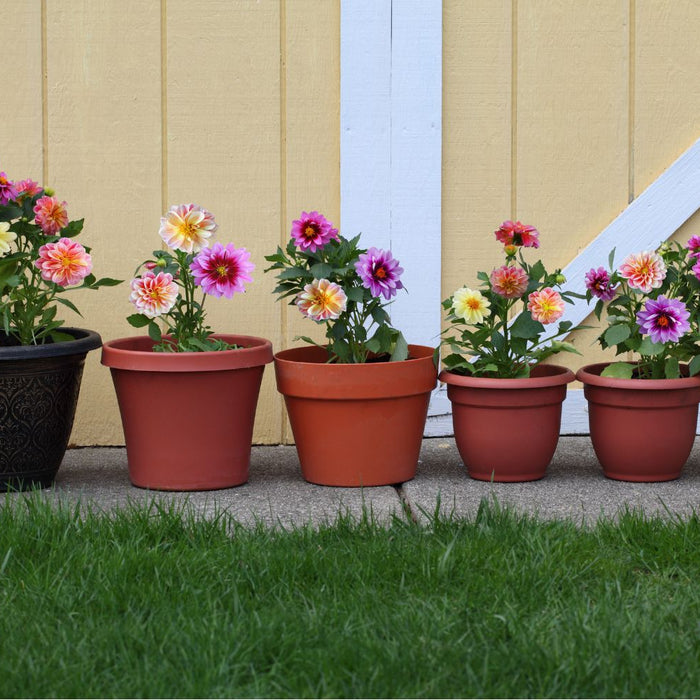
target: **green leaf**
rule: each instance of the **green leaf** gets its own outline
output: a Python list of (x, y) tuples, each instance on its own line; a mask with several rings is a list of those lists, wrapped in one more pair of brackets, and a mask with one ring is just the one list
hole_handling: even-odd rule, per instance
[(666, 360), (665, 364), (664, 369), (665, 378), (670, 379), (680, 378), (680, 368), (678, 359), (674, 357), (671, 357)]
[(692, 359), (689, 364), (689, 373), (692, 377), (700, 371), (700, 355), (695, 355)]
[(161, 331), (159, 327), (155, 321), (149, 321), (148, 326), (148, 334), (150, 338), (159, 343), (162, 339), (162, 335)]
[(83, 230), (84, 219), (79, 219), (81, 220), (72, 221), (65, 227), (61, 231), (61, 236), (71, 238), (76, 236)]
[(614, 269), (614, 260), (616, 248), (613, 248), (610, 253), (608, 259), (609, 268), (612, 270)]
[(69, 308), (76, 313), (81, 316), (82, 315), (76, 306), (69, 300), (65, 298), (61, 297), (55, 297), (55, 301)]
[(642, 341), (637, 350), (641, 355), (650, 356), (655, 356), (661, 354), (665, 348), (665, 344), (653, 343), (650, 336), (645, 336)]
[(70, 334), (58, 331), (52, 331), (49, 335), (54, 343), (66, 342), (75, 340), (74, 336), (70, 335)]
[(535, 339), (545, 330), (543, 325), (540, 322), (533, 320), (529, 311), (523, 311), (515, 320), (511, 326), (510, 331), (511, 336), (518, 338)]
[(621, 362), (609, 364), (601, 373), (601, 376), (608, 377), (626, 379), (631, 379), (633, 375), (634, 367), (632, 364)]
[(142, 328), (150, 324), (151, 320), (146, 315), (142, 314), (134, 314), (127, 317), (127, 322), (132, 326), (136, 328)]
[(15, 206), (9, 205), (11, 206), (0, 206), (0, 221), (4, 222), (8, 222), (18, 218), (22, 215), (22, 210)]
[(408, 359), (409, 355), (408, 345), (402, 333), (399, 331), (397, 335), (396, 342), (394, 349), (390, 358), (391, 361), (403, 361)]
[(358, 303), (362, 303), (364, 298), (364, 294), (365, 290), (361, 287), (352, 287), (346, 290), (345, 289), (347, 298), (352, 301)]
[(124, 280), (119, 280), (111, 278), (102, 278), (96, 281), (92, 286), (95, 287), (108, 286), (106, 287), (116, 286), (123, 283)]
[(625, 341), (631, 334), (630, 328), (626, 325), (622, 324), (617, 324), (609, 327), (604, 334), (604, 339), (608, 346), (614, 346)]
[(333, 268), (329, 265), (325, 263), (317, 263), (310, 268), (311, 273), (315, 279), (320, 279), (329, 278), (333, 271)]
[(539, 281), (541, 279), (546, 275), (546, 271), (542, 262), (538, 261), (529, 269), (529, 276), (531, 280)]

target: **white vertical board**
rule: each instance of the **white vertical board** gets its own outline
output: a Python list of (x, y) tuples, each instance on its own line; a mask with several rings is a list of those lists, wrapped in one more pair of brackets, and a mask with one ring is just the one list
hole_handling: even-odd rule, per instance
[(400, 293), (390, 309), (393, 323), (412, 343), (436, 345), (440, 331), (442, 78), (442, 0), (341, 0), (341, 222), (343, 234), (349, 237), (361, 231), (363, 245), (390, 248), (404, 269), (402, 280), (408, 291)]

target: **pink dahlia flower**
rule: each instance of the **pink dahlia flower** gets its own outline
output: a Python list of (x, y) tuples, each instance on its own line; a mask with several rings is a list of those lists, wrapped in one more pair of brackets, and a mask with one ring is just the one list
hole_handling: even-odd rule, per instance
[(661, 256), (654, 252), (643, 251), (639, 253), (627, 256), (620, 267), (619, 274), (628, 281), (630, 287), (641, 291), (648, 294), (652, 289), (660, 287), (666, 275), (666, 266)]
[(513, 299), (521, 297), (527, 289), (529, 281), (527, 274), (521, 267), (505, 265), (492, 271), (490, 278), (492, 289), (495, 293), (507, 299)]
[(91, 272), (92, 266), (91, 256), (87, 253), (81, 244), (65, 237), (55, 242), (46, 244), (39, 248), (39, 257), (34, 264), (40, 269), (42, 278), (63, 287), (74, 285), (79, 283)]
[(170, 248), (190, 253), (198, 251), (208, 245), (208, 240), (216, 231), (218, 227), (212, 214), (205, 209), (195, 204), (174, 205), (161, 220), (159, 234)]
[(699, 281), (700, 279), (700, 258), (692, 268), (692, 271), (695, 276)]
[(690, 329), (689, 318), (690, 314), (682, 301), (675, 299), (669, 299), (661, 294), (656, 300), (646, 300), (644, 309), (637, 313), (636, 320), (643, 334), (649, 335), (654, 343), (676, 342), (686, 332)]
[(65, 201), (61, 202), (55, 197), (43, 196), (37, 200), (34, 210), (36, 223), (46, 235), (57, 235), (69, 222)]
[(557, 291), (549, 287), (529, 294), (527, 308), (530, 312), (533, 319), (544, 324), (549, 324), (558, 320), (564, 314), (565, 305), (563, 300)]
[(15, 183), (15, 185), (17, 192), (17, 201), (22, 201), (26, 198), (30, 198), (42, 192), (42, 187), (36, 182), (30, 179), (26, 179)]
[(148, 270), (139, 278), (132, 280), (131, 287), (130, 301), (134, 304), (137, 310), (148, 317), (153, 318), (169, 312), (173, 308), (178, 296), (178, 287), (170, 273), (161, 272), (156, 275)]
[(0, 172), (0, 205), (5, 205), (17, 198), (17, 191), (15, 183), (9, 180), (5, 172)]
[(201, 286), (205, 293), (213, 296), (231, 298), (235, 292), (245, 292), (244, 282), (253, 282), (250, 274), (256, 266), (250, 262), (250, 253), (244, 248), (236, 249), (231, 242), (224, 247), (221, 243), (217, 243), (211, 248), (203, 248), (190, 265), (196, 285)]
[(617, 288), (612, 286), (609, 272), (602, 267), (590, 270), (585, 276), (585, 286), (595, 297), (604, 301), (610, 301), (617, 295)]
[(314, 252), (318, 249), (323, 248), (329, 241), (338, 239), (338, 230), (333, 228), (333, 224), (322, 215), (315, 211), (310, 212), (302, 212), (299, 220), (294, 220), (292, 225), (291, 236), (297, 247), (304, 251)]
[(324, 321), (337, 319), (346, 309), (347, 299), (345, 292), (340, 286), (325, 279), (320, 279), (306, 285), (303, 290), (297, 297), (295, 302), (302, 314), (316, 321)]
[(694, 235), (687, 242), (686, 246), (689, 251), (689, 255), (692, 257), (700, 257), (700, 235)]
[(509, 220), (503, 223), (495, 233), (496, 238), (506, 246), (529, 247), (539, 248), (539, 233), (535, 227), (523, 224), (519, 221), (514, 222)]
[(377, 298), (381, 295), (387, 300), (396, 295), (398, 289), (402, 289), (403, 285), (399, 278), (403, 271), (398, 260), (394, 259), (391, 252), (382, 250), (372, 247), (365, 254), (360, 254), (358, 260), (355, 264), (355, 268), (361, 280), (364, 287), (368, 288), (373, 296)]

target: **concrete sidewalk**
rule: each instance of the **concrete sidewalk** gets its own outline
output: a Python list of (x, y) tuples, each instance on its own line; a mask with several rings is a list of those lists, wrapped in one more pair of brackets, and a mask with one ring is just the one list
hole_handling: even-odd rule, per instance
[[(700, 439), (696, 444), (680, 479), (672, 482), (640, 484), (612, 481), (603, 477), (588, 436), (562, 437), (547, 476), (541, 481), (518, 484), (494, 484), (472, 480), (468, 477), (452, 438), (424, 439), (416, 478), (398, 487), (377, 487), (358, 489), (324, 487), (307, 483), (302, 478), (294, 446), (259, 446), (253, 448), (249, 482), (241, 486), (217, 491), (180, 493), (148, 491), (130, 486), (125, 448), (94, 448), (72, 449), (67, 452), (53, 488), (41, 491), (43, 498), (71, 503), (80, 501), (103, 510), (155, 500), (165, 503), (188, 503), (199, 515), (210, 516), (223, 510), (245, 525), (252, 525), (259, 521), (269, 525), (287, 526), (334, 521), (340, 512), (359, 516), (366, 507), (380, 522), (388, 522), (394, 517), (424, 520), (434, 512), (438, 503), (443, 514), (473, 515), (482, 499), (494, 494), (502, 504), (510, 504), (519, 511), (550, 518), (572, 518), (578, 523), (593, 523), (600, 515), (613, 516), (626, 507), (643, 509), (648, 514), (687, 515), (700, 507)], [(2, 498), (22, 498), (21, 494), (12, 493)]]

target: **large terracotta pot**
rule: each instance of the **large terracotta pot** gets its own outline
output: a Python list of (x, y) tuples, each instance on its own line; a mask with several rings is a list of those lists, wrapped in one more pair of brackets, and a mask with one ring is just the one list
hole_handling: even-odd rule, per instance
[(272, 361), (271, 341), (256, 337), (233, 335), (215, 335), (231, 344), (243, 346), (239, 349), (216, 352), (160, 353), (152, 351), (154, 341), (145, 336), (122, 338), (104, 343), (101, 362), (110, 368), (119, 404), (125, 438), (130, 480), (135, 486), (157, 490), (186, 491), (212, 490), (240, 485), (247, 482), (256, 407), (265, 364)]
[(448, 397), (451, 401), (455, 439), (461, 457), (471, 477), (478, 480), (502, 482), (532, 481), (543, 478), (556, 449), (559, 437), (562, 403), (566, 395), (566, 385), (574, 380), (574, 374), (567, 368), (554, 365), (538, 365), (533, 369), (530, 378), (510, 379), (464, 376), (444, 370), (439, 377), (448, 386)]
[(61, 327), (61, 332), (73, 336), (73, 340), (34, 346), (0, 346), (0, 491), (51, 486), (64, 456), (72, 429), (86, 354), (100, 346), (102, 338), (91, 330)]
[(275, 367), (278, 389), (284, 396), (304, 479), (313, 483), (331, 486), (355, 487), (397, 484), (410, 480), (415, 476), (431, 392), (436, 386), (437, 372), (433, 359), (433, 347), (409, 345), (409, 360), (395, 362), (374, 362), (363, 364), (328, 364), (326, 350), (311, 346), (285, 350), (275, 354)]
[(598, 459), (606, 476), (613, 479), (637, 482), (669, 481), (678, 478), (693, 446), (695, 437), (700, 396), (700, 376), (650, 380), (646, 379), (624, 379), (599, 376), (608, 363), (587, 365), (578, 371), (577, 377), (584, 385), (584, 392), (587, 399), (591, 439)]

